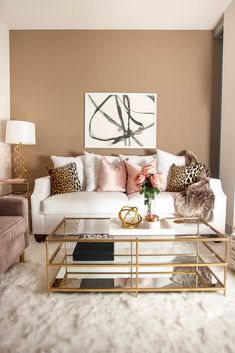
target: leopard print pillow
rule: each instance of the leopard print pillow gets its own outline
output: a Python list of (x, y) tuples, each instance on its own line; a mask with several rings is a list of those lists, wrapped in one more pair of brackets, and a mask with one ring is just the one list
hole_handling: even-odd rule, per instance
[(76, 165), (74, 162), (62, 167), (55, 168), (49, 167), (47, 167), (48, 173), (50, 175), (51, 183), (51, 191), (53, 195), (57, 194), (74, 192), (77, 191), (81, 191), (82, 189), (78, 175), (76, 167)]
[(196, 182), (201, 173), (205, 170), (205, 165), (200, 163), (196, 163), (189, 166), (177, 166), (173, 163), (171, 170), (171, 175), (170, 180), (167, 191), (175, 192), (179, 192), (185, 190), (185, 188), (192, 184)]

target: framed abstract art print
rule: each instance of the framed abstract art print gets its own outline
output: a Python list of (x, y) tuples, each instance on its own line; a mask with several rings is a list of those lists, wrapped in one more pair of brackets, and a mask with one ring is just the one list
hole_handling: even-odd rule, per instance
[(85, 148), (156, 148), (157, 100), (157, 95), (152, 93), (85, 93)]

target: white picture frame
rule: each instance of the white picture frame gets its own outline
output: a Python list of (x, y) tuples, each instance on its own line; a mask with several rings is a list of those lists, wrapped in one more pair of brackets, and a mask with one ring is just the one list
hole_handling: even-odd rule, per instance
[(147, 148), (151, 149), (156, 148), (157, 118), (157, 94), (151, 93), (110, 93), (93, 92), (85, 94), (85, 148)]

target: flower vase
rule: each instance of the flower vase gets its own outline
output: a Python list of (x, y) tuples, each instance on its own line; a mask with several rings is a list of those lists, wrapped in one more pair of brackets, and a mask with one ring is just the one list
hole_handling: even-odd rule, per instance
[(149, 198), (145, 200), (145, 203), (147, 207), (146, 218), (146, 220), (151, 220), (152, 216), (152, 205), (153, 199), (151, 198)]
[(160, 220), (159, 216), (158, 216), (153, 213), (152, 212), (152, 207), (154, 199), (155, 198), (148, 199), (147, 198), (145, 203), (147, 207), (147, 211), (145, 221), (145, 227), (151, 229), (159, 229), (160, 227)]

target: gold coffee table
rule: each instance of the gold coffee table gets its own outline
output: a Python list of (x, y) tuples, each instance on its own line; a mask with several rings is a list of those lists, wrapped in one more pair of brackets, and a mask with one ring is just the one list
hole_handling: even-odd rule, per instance
[(120, 220), (105, 218), (64, 218), (46, 239), (46, 260), (48, 293), (55, 292), (124, 292), (158, 292), (181, 291), (222, 291), (226, 294), (227, 259), (228, 247), (228, 237), (220, 233), (208, 224), (195, 218), (181, 218), (169, 217), (161, 221), (160, 229), (146, 229), (142, 223), (138, 229), (122, 229)]

